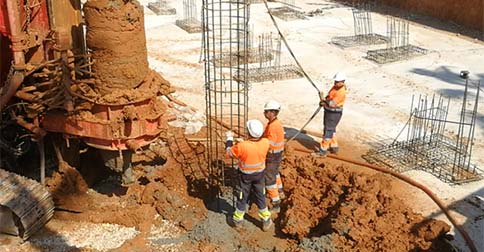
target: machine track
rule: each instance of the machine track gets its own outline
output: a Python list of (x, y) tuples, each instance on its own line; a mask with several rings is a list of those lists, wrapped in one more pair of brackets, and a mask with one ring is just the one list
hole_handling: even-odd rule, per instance
[(54, 211), (54, 203), (51, 195), (46, 188), (36, 181), (32, 180), (4, 170), (0, 168), (0, 232), (16, 235), (26, 240), (33, 234), (46, 224), (52, 218)]

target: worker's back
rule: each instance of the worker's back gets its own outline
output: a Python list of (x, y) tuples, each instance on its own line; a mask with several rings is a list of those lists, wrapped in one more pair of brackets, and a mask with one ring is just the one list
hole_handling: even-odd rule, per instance
[(250, 174), (254, 173), (261, 172), (265, 169), (265, 160), (270, 146), (268, 138), (261, 138), (257, 140), (249, 140), (238, 143), (227, 150), (227, 156), (235, 158), (239, 160), (239, 168), (243, 173)]

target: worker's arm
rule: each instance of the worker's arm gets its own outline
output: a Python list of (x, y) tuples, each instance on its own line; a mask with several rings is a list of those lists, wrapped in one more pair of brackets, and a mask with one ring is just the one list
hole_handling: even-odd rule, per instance
[(339, 108), (343, 107), (345, 101), (346, 95), (345, 87), (342, 87), (342, 89), (332, 93), (331, 92), (329, 93), (334, 95), (328, 95), (326, 101), (327, 106), (333, 108)]
[(344, 91), (339, 91), (336, 96), (332, 98), (333, 104), (334, 105), (330, 107), (342, 107), (344, 104), (346, 96), (346, 92)]
[(264, 132), (263, 137), (268, 139), (271, 140), (275, 139), (275, 137), (273, 132), (274, 131), (269, 128), (272, 126), (268, 125), (267, 126)]
[(234, 142), (233, 135), (234, 135), (232, 131), (228, 131), (227, 133), (226, 131), (226, 141), (225, 145), (226, 149), (226, 157), (230, 157), (235, 158), (237, 157), (238, 150), (238, 146), (237, 143), (234, 147)]

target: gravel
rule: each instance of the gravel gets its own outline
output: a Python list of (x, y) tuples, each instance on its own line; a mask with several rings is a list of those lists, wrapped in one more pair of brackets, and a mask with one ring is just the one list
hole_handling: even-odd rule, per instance
[(120, 247), (124, 242), (133, 238), (140, 233), (133, 227), (126, 227), (115, 224), (105, 224), (81, 223), (77, 225), (75, 230), (69, 231), (60, 231), (55, 235), (50, 234), (31, 238), (25, 245), (29, 244), (35, 247), (49, 248), (49, 251), (53, 252), (60, 251), (68, 251), (77, 248), (82, 248), (91, 249), (97, 251), (106, 251)]
[[(162, 251), (171, 252), (175, 252), (184, 251), (182, 246), (183, 242), (187, 240), (185, 237), (182, 237), (182, 230), (172, 222), (165, 220), (160, 220), (161, 223), (156, 226), (154, 225), (151, 227), (151, 231), (148, 238), (151, 246), (159, 249)], [(157, 216), (158, 219), (161, 216)]]
[(303, 239), (297, 247), (303, 251), (310, 252), (332, 252), (337, 251), (332, 243), (332, 240), (331, 235), (324, 235), (326, 236), (317, 237), (309, 238), (311, 239), (305, 238)]

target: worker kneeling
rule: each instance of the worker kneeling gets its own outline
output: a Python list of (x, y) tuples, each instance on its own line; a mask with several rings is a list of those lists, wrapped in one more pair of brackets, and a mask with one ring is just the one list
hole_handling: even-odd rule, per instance
[(262, 123), (257, 120), (250, 120), (246, 122), (249, 135), (248, 141), (240, 141), (234, 145), (233, 133), (230, 131), (226, 133), (226, 156), (239, 160), (238, 166), (239, 174), (236, 207), (232, 217), (229, 221), (232, 226), (238, 227), (243, 223), (247, 202), (251, 192), (255, 194), (255, 202), (259, 209), (259, 216), (263, 221), (262, 230), (267, 231), (272, 225), (271, 214), (265, 202), (265, 183), (264, 181), (266, 156), (269, 150), (269, 140), (265, 138), (261, 138), (264, 130)]

